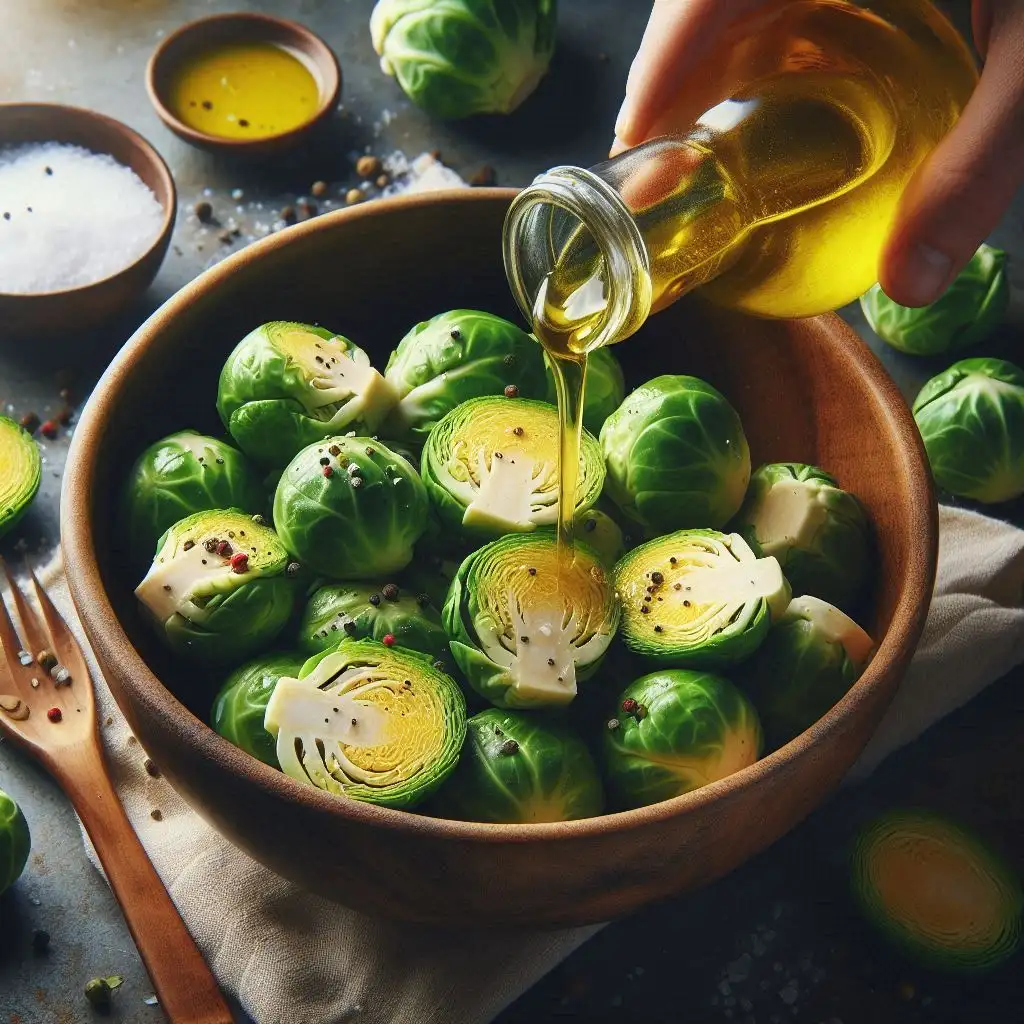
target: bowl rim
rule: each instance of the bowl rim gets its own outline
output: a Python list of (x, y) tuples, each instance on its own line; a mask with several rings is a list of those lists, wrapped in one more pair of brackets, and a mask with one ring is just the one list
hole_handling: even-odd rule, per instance
[(396, 832), (441, 840), (496, 844), (593, 839), (660, 823), (757, 784), (762, 777), (795, 762), (842, 731), (846, 709), (874, 697), (892, 666), (907, 663), (924, 626), (935, 576), (938, 541), (938, 511), (921, 441), (903, 397), (876, 357), (854, 331), (834, 312), (815, 319), (847, 335), (849, 357), (877, 395), (898, 450), (903, 453), (911, 488), (925, 499), (908, 508), (908, 532), (926, 541), (911, 548), (904, 569), (903, 582), (888, 629), (864, 673), (836, 705), (804, 733), (740, 771), (691, 792), (647, 806), (567, 822), (510, 824), (458, 821), (344, 799), (299, 782), (237, 748), (184, 706), (151, 670), (131, 642), (114, 611), (102, 582), (85, 504), (75, 502), (74, 494), (92, 494), (97, 456), (118, 381), (140, 361), (151, 337), (185, 308), (216, 289), (247, 262), (341, 224), (440, 202), (510, 202), (519, 190), (510, 188), (474, 188), (395, 196), (322, 215), (255, 242), (200, 274), (158, 308), (123, 346), (96, 385), (76, 427), (62, 488), (60, 518), (64, 560), (70, 592), (90, 641), (101, 647), (121, 678), (130, 679), (135, 701), (155, 716), (178, 716), (204, 757), (242, 775), (268, 798), (292, 801), (312, 812)]
[[(40, 292), (0, 292), (0, 300), (6, 302), (62, 299), (69, 296), (81, 296), (92, 290), (107, 286), (133, 271), (152, 256), (154, 252), (167, 242), (175, 224), (177, 213), (177, 189), (172, 173), (159, 151), (141, 134), (123, 122), (99, 111), (72, 105), (41, 102), (0, 102), (0, 119), (12, 111), (43, 111), (49, 114), (57, 112), (88, 122), (99, 123), (127, 139), (142, 153), (159, 178), (167, 196), (167, 201), (163, 202), (153, 193), (163, 210), (161, 229), (150, 246), (134, 261), (101, 279), (71, 288)], [(70, 145), (78, 145), (98, 155), (106, 155), (116, 159), (109, 151), (92, 149), (88, 146), (55, 138), (47, 141)], [(28, 143), (3, 143), (2, 149)], [(121, 166), (129, 166), (117, 160)]]
[[(237, 154), (286, 146), (301, 139), (315, 126), (329, 116), (338, 104), (342, 86), (342, 70), (336, 54), (321, 36), (301, 23), (266, 13), (237, 11), (211, 14), (185, 23), (163, 38), (150, 55), (145, 71), (145, 87), (152, 106), (162, 121), (181, 138), (200, 147)], [(252, 139), (233, 139), (204, 132), (185, 124), (172, 110), (160, 85), (161, 64), (168, 60), (171, 49), (185, 38), (197, 34), (216, 24), (227, 24), (232, 22), (245, 23), (263, 30), (268, 41), (281, 41), (288, 36), (303, 38), (315, 55), (306, 54), (314, 63), (323, 80), (320, 84), (320, 99), (316, 110), (306, 121), (284, 132)]]

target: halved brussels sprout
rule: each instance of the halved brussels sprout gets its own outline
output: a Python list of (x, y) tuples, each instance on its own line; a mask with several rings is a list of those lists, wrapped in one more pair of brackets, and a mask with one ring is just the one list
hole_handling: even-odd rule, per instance
[(860, 503), (852, 494), (841, 489), (833, 476), (816, 467), (795, 462), (762, 465), (752, 476), (746, 499), (729, 527), (766, 555), (777, 558), (795, 595), (811, 594), (848, 611), (861, 595), (869, 575), (869, 529), (867, 517)]
[(772, 621), (783, 614), (791, 598), (790, 588), (775, 557), (757, 558), (741, 536), (708, 530), (679, 531), (647, 542), (626, 554), (615, 567), (615, 587), (622, 603), (622, 637), (627, 647), (648, 659), (667, 667), (717, 668), (735, 664), (750, 656), (762, 642)]
[(968, 348), (983, 340), (998, 326), (1005, 314), (1009, 303), (1010, 291), (1005, 266), (1007, 253), (983, 243), (970, 261), (940, 298), (930, 305), (914, 308), (902, 306), (891, 300), (876, 283), (860, 300), (860, 305), (870, 326), (881, 339), (900, 351), (916, 355), (931, 355)]
[[(485, 397), (465, 402), (443, 418), (428, 437), (423, 453), (422, 468), (424, 483), (445, 528), (481, 538), (494, 537), (513, 532), (528, 532), (557, 521), (559, 477), (558, 472), (559, 432), (558, 410), (547, 403), (528, 399)], [(605, 472), (597, 440), (584, 430), (580, 454), (580, 467), (575, 506), (578, 515), (594, 505), (604, 484)]]
[(288, 554), (276, 533), (260, 521), (239, 510), (210, 510), (196, 513), (173, 525), (160, 540), (155, 559), (135, 593), (155, 623), (163, 640), (175, 653), (194, 661), (216, 664), (238, 662), (270, 646), (290, 617), (294, 602), (294, 582), (287, 576)]
[(377, 579), (405, 568), (413, 557), (413, 547), (427, 526), (428, 496), (414, 467), (377, 440), (357, 437), (329, 437), (300, 451), (288, 465), (279, 482), (274, 500), (274, 523), (288, 551), (320, 573), (338, 579)]
[[(610, 348), (602, 347), (588, 354), (584, 398), (583, 420), (585, 429), (598, 436), (605, 420), (615, 411), (624, 400), (625, 386), (623, 372), (619, 361)], [(548, 389), (545, 397), (549, 403), (556, 404), (557, 394), (553, 375), (550, 368), (550, 357), (544, 355), (548, 378)]]
[(242, 450), (253, 459), (271, 468), (282, 468), (305, 446), (349, 430), (368, 435), (374, 434), (398, 398), (364, 352), (346, 338), (319, 327), (293, 322), (270, 322), (255, 329), (238, 344), (221, 370), (216, 407), (226, 428)]
[(873, 649), (873, 641), (861, 627), (837, 608), (812, 596), (802, 596), (792, 600), (782, 617), (771, 629), (757, 652), (739, 668), (735, 681), (751, 698), (759, 713), (768, 750), (777, 749), (811, 726), (843, 697), (859, 676)]
[(347, 640), (307, 661), (296, 678), (281, 678), (267, 707), (265, 726), (276, 738), (277, 755), (283, 771), (293, 778), (341, 796), (397, 808), (411, 808), (431, 794), (455, 768), (466, 733), (466, 702), (455, 680), (433, 667), (428, 656), (368, 640)]
[(25, 513), (38, 491), (41, 481), (41, 456), (38, 447), (30, 434), (14, 421), (5, 416), (0, 416), (0, 538), (12, 529)]
[(584, 742), (570, 733), (525, 714), (491, 708), (469, 718), (467, 738), (457, 768), (437, 796), (437, 812), (447, 818), (496, 823), (535, 823), (565, 821), (597, 816), (603, 812), (604, 800), (599, 772)]
[(560, 566), (556, 539), (551, 531), (523, 535), (511, 534), (485, 545), (464, 560), (451, 587), (442, 615), (454, 658), (472, 686), (483, 697), (498, 707), (519, 708), (566, 705), (577, 695), (577, 682), (595, 673), (616, 631), (620, 610), (608, 571), (595, 551), (577, 543), (571, 565)]
[(929, 811), (895, 809), (868, 823), (857, 836), (852, 858), (852, 889), (855, 900), (869, 922), (902, 951), (929, 968), (958, 973), (981, 974), (1004, 964), (1019, 948), (1024, 930), (1024, 891), (1015, 871), (984, 841), (957, 824)]
[(27, 862), (31, 846), (30, 831), (25, 817), (17, 803), (4, 791), (0, 790), (0, 895), (16, 882), (21, 875)]
[(401, 589), (394, 582), (382, 585), (354, 582), (327, 585), (315, 590), (306, 607), (299, 627), (298, 644), (303, 651), (318, 652), (335, 646), (344, 638), (384, 640), (390, 634), (395, 645), (428, 655), (434, 660), (450, 661), (448, 638), (441, 622), (440, 613), (425, 596)]
[(224, 682), (213, 703), (211, 714), (211, 724), (214, 730), (235, 745), (270, 766), (279, 768), (274, 737), (265, 729), (264, 722), (266, 707), (281, 676), (296, 677), (307, 657), (306, 653), (279, 651), (260, 656), (235, 669)]
[(1003, 502), (1024, 494), (1024, 370), (1009, 362), (993, 358), (973, 358), (960, 361), (925, 384), (913, 403), (913, 413), (922, 437), (936, 483), (950, 493), (985, 503)]
[(738, 415), (724, 396), (708, 383), (692, 376), (660, 375), (633, 391), (605, 422), (600, 437), (608, 472), (607, 494), (627, 516), (644, 526), (653, 535), (686, 528), (721, 528), (739, 509), (748, 485), (751, 468), (747, 441)]
[(384, 72), (395, 77), (405, 94), (434, 118), (457, 119), (483, 113), (509, 114), (532, 93), (547, 70), (555, 46), (556, 0), (378, 0), (370, 19), (371, 40)]
[(126, 539), (133, 561), (151, 561), (158, 539), (175, 523), (196, 512), (224, 508), (238, 508), (252, 515), (267, 511), (268, 494), (259, 475), (236, 448), (218, 439), (185, 429), (149, 445), (134, 463), (123, 486), (119, 510), (121, 535)]
[(383, 436), (407, 437), (421, 444), (436, 424), (455, 407), (472, 398), (503, 395), (508, 386), (516, 387), (522, 398), (545, 398), (547, 385), (542, 351), (533, 339), (513, 323), (488, 313), (458, 308), (416, 325), (401, 341), (387, 363), (385, 377), (399, 400), (381, 429)]
[(762, 750), (762, 733), (756, 710), (740, 690), (720, 675), (682, 670), (664, 670), (641, 677), (624, 690), (605, 728), (605, 757), (609, 784), (626, 807), (644, 806), (678, 796), (728, 776), (756, 762)]

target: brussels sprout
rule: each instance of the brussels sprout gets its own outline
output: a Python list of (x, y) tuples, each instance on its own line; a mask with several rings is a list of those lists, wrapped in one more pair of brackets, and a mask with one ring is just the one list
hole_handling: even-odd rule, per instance
[(896, 809), (865, 825), (857, 836), (852, 857), (852, 890), (855, 902), (868, 921), (904, 953), (928, 967), (948, 972), (978, 975), (1000, 966), (1018, 950), (1024, 930), (1024, 891), (1016, 874), (988, 844), (957, 824), (929, 811)]
[(425, 529), (428, 511), (427, 493), (414, 467), (377, 440), (355, 437), (332, 437), (302, 449), (289, 464), (281, 478), (274, 499), (274, 524), (289, 552), (327, 576), (342, 579), (377, 579), (405, 568), (412, 559), (413, 547)]
[(739, 534), (728, 535), (709, 530), (680, 531), (649, 541), (626, 554), (615, 567), (615, 587), (622, 603), (622, 636), (627, 648), (660, 665), (699, 668), (719, 668), (738, 663), (751, 655), (762, 642), (772, 621), (782, 615), (790, 601), (790, 588), (775, 557), (757, 558)]
[(756, 710), (741, 691), (720, 675), (683, 670), (664, 670), (641, 677), (624, 690), (605, 728), (605, 753), (608, 782), (624, 806), (637, 807), (676, 797), (728, 776), (754, 763), (760, 755), (763, 739)]
[(447, 818), (496, 823), (532, 823), (565, 821), (597, 816), (603, 812), (604, 797), (598, 770), (586, 746), (577, 736), (522, 713), (490, 708), (469, 718), (467, 738), (458, 766), (437, 797), (437, 812)]
[(503, 395), (507, 386), (517, 387), (520, 397), (543, 399), (546, 393), (545, 369), (542, 351), (531, 337), (509, 321), (485, 312), (460, 309), (441, 314), (414, 327), (401, 341), (388, 362), (384, 377), (400, 400), (380, 430), (384, 436), (407, 437), (421, 444), (435, 425), (456, 406), (472, 398)]
[(0, 538), (12, 529), (25, 513), (38, 491), (41, 481), (41, 456), (37, 445), (29, 433), (8, 417), (0, 416)]
[(257, 759), (275, 768), (279, 768), (274, 737), (265, 729), (264, 720), (267, 704), (281, 676), (296, 677), (306, 658), (304, 653), (279, 651), (260, 656), (237, 668), (224, 682), (213, 703), (211, 715), (211, 725), (216, 732)]
[(16, 882), (23, 872), (30, 851), (31, 841), (30, 831), (26, 819), (16, 802), (2, 790), (0, 790), (0, 895)]
[(556, 0), (378, 0), (370, 19), (371, 40), (384, 72), (395, 77), (405, 94), (434, 118), (457, 119), (483, 113), (510, 114), (532, 93), (547, 70), (555, 46)]
[(288, 555), (278, 536), (269, 527), (239, 510), (210, 510), (196, 513), (173, 525), (159, 541), (155, 560), (135, 592), (155, 623), (164, 641), (175, 653), (194, 661), (212, 664), (237, 663), (270, 646), (291, 615), (294, 603), (294, 583), (287, 575)]
[(406, 649), (391, 648), (371, 640), (347, 640), (332, 649), (314, 656), (301, 669), (298, 678), (281, 678), (267, 707), (265, 726), (276, 738), (278, 759), (284, 772), (293, 778), (341, 796), (397, 808), (411, 808), (431, 794), (455, 768), (466, 733), (466, 701), (454, 680), (432, 666), (429, 657)]
[(740, 419), (725, 397), (708, 383), (690, 376), (660, 375), (633, 391), (603, 425), (600, 438), (608, 473), (607, 493), (623, 513), (656, 535), (680, 528), (721, 528), (740, 507), (751, 475), (749, 450)]
[(862, 593), (868, 579), (869, 553), (869, 525), (863, 507), (853, 495), (841, 489), (834, 478), (816, 467), (795, 462), (762, 465), (752, 476), (746, 498), (730, 527), (765, 555), (777, 558), (795, 595), (810, 594), (844, 609), (850, 609)]
[(175, 523), (196, 512), (222, 508), (238, 508), (251, 514), (263, 513), (268, 503), (267, 493), (259, 476), (237, 449), (222, 441), (191, 430), (185, 430), (161, 439), (147, 448), (135, 462), (123, 486), (119, 511), (121, 532), (135, 561), (147, 562), (152, 558), (158, 539)]
[[(444, 527), (471, 537), (486, 538), (513, 532), (527, 532), (556, 523), (558, 500), (558, 410), (547, 403), (528, 399), (487, 397), (466, 401), (444, 417), (429, 436), (423, 452), (422, 469), (424, 482)], [(576, 499), (576, 513), (590, 509), (600, 495), (605, 474), (599, 446), (593, 435), (583, 431)]]
[(457, 560), (433, 554), (418, 548), (412, 563), (401, 575), (399, 581), (403, 588), (418, 596), (425, 596), (435, 609), (441, 609), (445, 602), (451, 583), (457, 572), (462, 559)]
[[(589, 354), (585, 380), (583, 419), (584, 427), (596, 436), (599, 434), (604, 422), (619, 406), (624, 401), (625, 387), (623, 372), (619, 361), (610, 349), (606, 347), (597, 349)], [(557, 403), (557, 394), (553, 375), (550, 368), (550, 357), (544, 355), (549, 380), (546, 401), (553, 404)]]
[(1006, 501), (1024, 494), (1024, 370), (1009, 362), (992, 358), (973, 358), (959, 361), (924, 385), (913, 405), (913, 413), (922, 437), (936, 483), (950, 493), (985, 503)]
[(942, 296), (931, 305), (915, 308), (901, 306), (889, 298), (877, 283), (861, 298), (860, 304), (868, 323), (880, 338), (896, 349), (914, 355), (932, 355), (969, 348), (986, 338), (1000, 323), (1009, 305), (1009, 285), (1005, 269), (1006, 253), (984, 243)]
[(392, 636), (395, 645), (429, 655), (432, 659), (446, 660), (450, 658), (447, 635), (442, 625), (439, 611), (422, 595), (402, 590), (395, 582), (382, 585), (354, 582), (331, 584), (320, 588), (311, 597), (305, 609), (299, 628), (298, 642), (301, 649), (312, 653), (329, 649), (346, 637), (382, 641), (386, 635)]
[(379, 372), (371, 366), (368, 355), (347, 339), (317, 326), (288, 322), (270, 322), (255, 329), (238, 344), (221, 370), (217, 402), (218, 413), (231, 435), (246, 455), (272, 469), (281, 469), (302, 447), (350, 430), (372, 436), (398, 399)]
[(758, 712), (764, 730), (767, 749), (773, 750), (785, 744), (811, 726), (842, 698), (856, 680), (872, 651), (873, 641), (863, 629), (837, 608), (811, 595), (793, 599), (779, 621), (772, 627), (760, 648), (738, 671), (735, 681), (751, 698)]
[(485, 545), (462, 561), (442, 612), (453, 656), (473, 688), (491, 703), (508, 709), (566, 705), (576, 697), (577, 682), (595, 673), (614, 635), (619, 619), (619, 607), (609, 574), (597, 554), (579, 542), (570, 566), (559, 566), (558, 546), (552, 531), (523, 535), (511, 534)]

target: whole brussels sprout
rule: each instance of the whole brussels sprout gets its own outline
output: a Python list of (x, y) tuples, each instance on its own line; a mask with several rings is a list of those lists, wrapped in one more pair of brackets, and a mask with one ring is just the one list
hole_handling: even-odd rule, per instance
[(249, 661), (232, 672), (224, 682), (213, 703), (211, 714), (211, 724), (214, 730), (235, 745), (259, 760), (275, 768), (279, 768), (274, 737), (265, 729), (264, 720), (267, 705), (281, 676), (293, 677), (297, 675), (307, 656), (303, 653), (279, 651), (266, 654)]
[(407, 810), (433, 793), (455, 768), (466, 734), (465, 697), (454, 680), (432, 666), (428, 656), (368, 640), (345, 640), (334, 648), (314, 656), (301, 669), (298, 678), (281, 678), (267, 706), (265, 726), (276, 738), (276, 750), (283, 772), (297, 780), (341, 796)]
[(930, 305), (914, 308), (902, 306), (891, 300), (876, 283), (860, 300), (860, 305), (871, 327), (880, 338), (896, 349), (914, 355), (932, 355), (969, 348), (986, 338), (1001, 322), (1009, 303), (1009, 285), (1005, 267), (1007, 253), (983, 243), (974, 256), (941, 297)]
[(747, 441), (738, 415), (722, 394), (704, 381), (685, 375), (660, 375), (633, 391), (605, 422), (600, 437), (607, 468), (607, 493), (624, 514), (655, 534), (690, 528), (721, 528), (740, 508), (750, 477), (750, 459)]
[(227, 360), (220, 375), (217, 403), (218, 413), (232, 437), (247, 456), (271, 469), (282, 469), (302, 447), (351, 430), (373, 436), (398, 399), (364, 352), (346, 338), (319, 327), (293, 322), (270, 322), (255, 329), (238, 344)]
[(843, 697), (859, 676), (873, 649), (873, 641), (863, 629), (837, 608), (812, 596), (802, 596), (792, 600), (782, 617), (771, 629), (758, 651), (737, 670), (734, 680), (750, 697), (758, 711), (768, 750), (777, 749), (810, 727)]
[(158, 539), (175, 523), (196, 512), (224, 508), (237, 508), (252, 514), (264, 513), (268, 504), (267, 492), (259, 475), (236, 448), (218, 439), (189, 429), (168, 436), (149, 446), (135, 461), (123, 486), (119, 510), (121, 534), (125, 539), (134, 562), (148, 562), (152, 558)]
[(1006, 501), (1024, 494), (1024, 370), (1009, 362), (992, 358), (972, 358), (958, 362), (926, 383), (913, 403), (913, 413), (922, 437), (936, 483), (950, 493), (985, 503)]
[(8, 794), (0, 789), (0, 895), (18, 880), (26, 865), (31, 845), (31, 838), (28, 824), (19, 806)]
[(739, 534), (728, 535), (708, 530), (679, 531), (647, 542), (624, 555), (614, 569), (615, 587), (622, 603), (622, 638), (628, 648), (649, 661), (665, 666), (715, 669), (735, 664), (751, 656), (765, 638), (772, 621), (783, 614), (790, 600), (790, 588), (775, 557), (757, 558)]
[(559, 566), (558, 546), (553, 531), (509, 535), (490, 542), (467, 557), (459, 568), (441, 615), (454, 657), (473, 689), (494, 705), (508, 709), (566, 705), (576, 697), (578, 680), (586, 679), (596, 671), (615, 634), (619, 618), (619, 606), (608, 571), (597, 554), (578, 542), (570, 566)]
[(724, 778), (756, 762), (762, 749), (762, 733), (756, 710), (739, 689), (719, 675), (682, 670), (664, 670), (641, 677), (624, 690), (605, 730), (605, 754), (608, 783), (625, 807), (644, 806), (678, 796)]
[(395, 582), (382, 585), (355, 582), (325, 585), (314, 592), (305, 609), (299, 627), (298, 643), (302, 650), (314, 653), (334, 647), (344, 638), (383, 640), (385, 636), (391, 636), (395, 645), (429, 655), (434, 660), (449, 661), (450, 657), (447, 635), (442, 625), (439, 611), (424, 596), (401, 590)]
[[(557, 409), (547, 403), (528, 399), (486, 397), (467, 401), (445, 416), (429, 435), (422, 456), (423, 479), (444, 528), (482, 540), (514, 532), (527, 532), (556, 523), (558, 507), (559, 422)], [(576, 513), (585, 512), (596, 502), (604, 482), (605, 472), (597, 440), (584, 430), (580, 452), (580, 468), (576, 492)]]
[(456, 406), (472, 398), (503, 395), (507, 386), (517, 387), (520, 397), (543, 399), (546, 393), (545, 367), (542, 352), (534, 340), (517, 326), (493, 314), (467, 309), (459, 309), (440, 314), (417, 325), (402, 339), (390, 358), (384, 376), (399, 400), (381, 429), (383, 436), (406, 438), (421, 444), (436, 424)]
[(597, 816), (603, 812), (604, 798), (598, 770), (583, 740), (564, 730), (522, 713), (489, 708), (469, 718), (467, 737), (457, 768), (436, 797), (437, 812), (445, 817), (471, 821), (524, 824), (573, 820)]
[(13, 528), (26, 512), (37, 493), (41, 482), (42, 464), (39, 448), (29, 433), (13, 420), (5, 416), (0, 416), (0, 538)]
[[(597, 437), (604, 422), (623, 402), (625, 394), (624, 376), (620, 363), (610, 348), (602, 347), (591, 352), (588, 357), (584, 393), (583, 423), (585, 428)], [(557, 394), (553, 375), (550, 368), (550, 357), (544, 355), (548, 378), (547, 402), (557, 404)]]
[(413, 547), (427, 526), (428, 502), (426, 491), (414, 467), (377, 440), (355, 437), (331, 437), (303, 449), (292, 460), (281, 477), (274, 499), (274, 524), (289, 552), (324, 575), (339, 579), (377, 579), (405, 568), (413, 557)]
[(730, 526), (765, 555), (777, 558), (795, 595), (811, 594), (841, 608), (850, 609), (862, 594), (869, 577), (869, 528), (867, 516), (857, 498), (840, 488), (833, 477), (817, 467), (796, 463), (777, 463), (762, 466), (753, 473), (744, 503)]
[(547, 70), (555, 46), (556, 0), (378, 0), (370, 19), (371, 40), (385, 73), (394, 76), (407, 96), (435, 118), (456, 119), (483, 113), (510, 114), (532, 93)]
[(196, 513), (173, 525), (160, 540), (154, 561), (135, 593), (155, 623), (163, 640), (175, 653), (190, 660), (215, 665), (242, 661), (269, 647), (286, 624), (294, 608), (294, 583), (287, 575), (288, 555), (278, 536), (257, 517), (252, 517), (239, 510), (210, 510)]

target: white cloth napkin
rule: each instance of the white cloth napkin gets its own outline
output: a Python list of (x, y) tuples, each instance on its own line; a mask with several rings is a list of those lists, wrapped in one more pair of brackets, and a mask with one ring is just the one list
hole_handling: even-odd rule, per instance
[[(494, 930), (453, 934), (369, 918), (313, 896), (262, 867), (223, 839), (185, 805), (164, 779), (151, 777), (144, 768), (145, 755), (118, 710), (93, 659), (89, 659), (102, 715), (113, 719), (103, 732), (113, 779), (129, 817), (166, 887), (224, 989), (235, 997), (258, 1024), (485, 1024), (601, 927), (550, 932), (504, 934)], [(936, 591), (922, 643), (892, 708), (846, 781), (862, 780), (887, 756), (1024, 660), (1024, 531), (973, 513), (944, 507), (940, 511), (940, 550)], [(83, 641), (58, 558), (42, 576), (55, 601)], [(161, 821), (150, 817), (153, 809), (161, 810)]]

